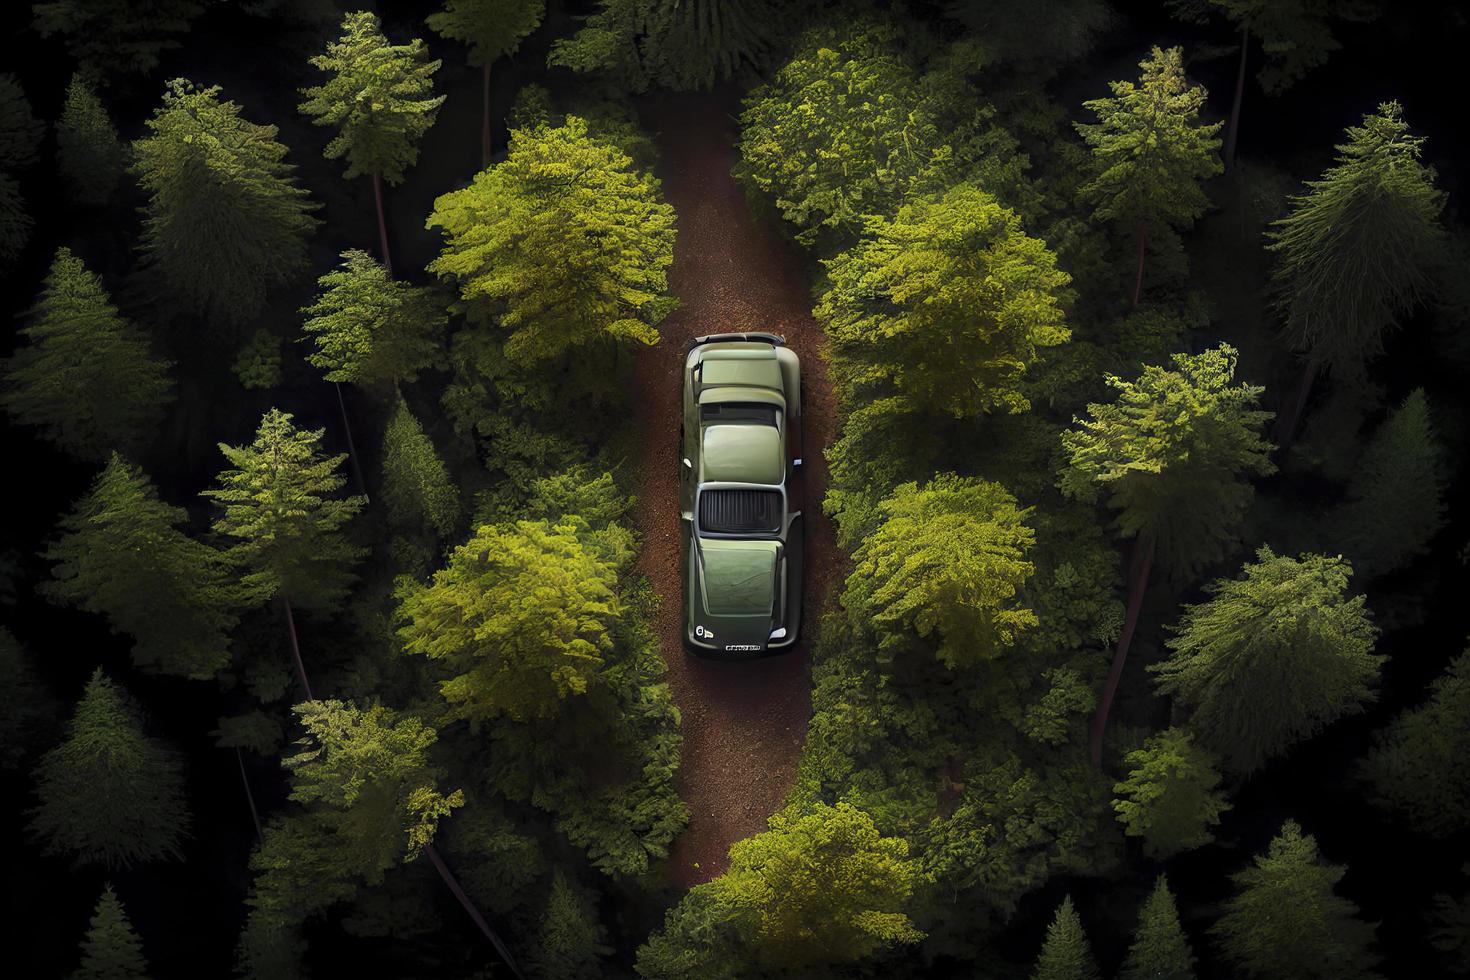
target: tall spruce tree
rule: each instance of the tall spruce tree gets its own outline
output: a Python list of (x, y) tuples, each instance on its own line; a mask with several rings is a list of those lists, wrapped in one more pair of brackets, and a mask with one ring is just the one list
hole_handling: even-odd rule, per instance
[(102, 460), (113, 450), (136, 448), (152, 435), (152, 427), (173, 395), (168, 363), (151, 355), (147, 338), (120, 315), (97, 276), (86, 269), (80, 258), (64, 247), (58, 250), (39, 296), (19, 333), (28, 341), (0, 365), (0, 406), (16, 420), (40, 428), (43, 434), (71, 454), (85, 459)]
[(149, 980), (149, 969), (142, 951), (142, 945), (111, 885), (107, 883), (99, 899), (87, 932), (81, 944), (81, 961), (77, 970), (71, 974), (70, 980)]
[(96, 207), (106, 204), (116, 190), (127, 163), (126, 151), (102, 101), (83, 76), (75, 73), (68, 86), (61, 116), (56, 125), (57, 164), (68, 190), (68, 199), (81, 205)]
[(426, 17), (426, 25), (441, 36), (463, 42), (468, 48), (469, 65), (482, 67), (482, 113), (481, 136), (482, 167), (490, 167), (492, 154), (491, 69), (495, 61), (515, 53), (524, 39), (540, 25), (545, 13), (545, 0), (445, 0), (442, 10)]
[(1134, 541), (1128, 572), (1128, 601), (1123, 626), (1091, 730), (1091, 754), (1100, 765), (1103, 733), (1137, 622), (1156, 551), (1169, 569), (1181, 578), (1222, 557), (1233, 539), (1254, 490), (1245, 477), (1271, 473), (1270, 446), (1259, 434), (1270, 414), (1255, 408), (1262, 387), (1233, 384), (1236, 350), (1225, 344), (1197, 355), (1174, 355), (1174, 370), (1148, 365), (1135, 383), (1110, 375), (1106, 382), (1119, 392), (1115, 402), (1088, 405), (1090, 419), (1074, 419), (1074, 428), (1063, 433), (1062, 442), (1067, 459), (1057, 483), (1065, 495), (1091, 501), (1105, 490), (1107, 506), (1117, 511), (1116, 528)]
[(295, 181), (293, 167), (285, 162), (287, 148), (276, 140), (277, 127), (254, 124), (240, 117), (240, 105), (221, 99), (219, 86), (200, 88), (181, 78), (169, 82), (162, 104), (147, 123), (150, 134), (135, 142), (133, 170), (148, 197), (141, 246), (146, 265), (158, 279), (156, 293), (185, 313), (233, 327), (248, 321), (263, 308), (270, 290), (293, 281), (308, 267), (307, 240), (319, 223), (311, 214), (318, 207)]
[(1187, 730), (1172, 728), (1149, 738), (1143, 747), (1127, 755), (1124, 762), (1131, 768), (1127, 777), (1115, 785), (1113, 807), (1128, 836), (1142, 836), (1146, 855), (1162, 860), (1182, 851), (1210, 843), (1214, 838), (1213, 829), (1228, 806), (1224, 794), (1217, 791), (1222, 778), (1210, 753), (1194, 744)]
[(1066, 896), (1062, 901), (1048, 930), (1038, 959), (1030, 975), (1031, 980), (1099, 980), (1100, 975), (1087, 938), (1070, 896)]
[(229, 663), (229, 633), (238, 619), (233, 611), (237, 598), (222, 556), (212, 548), (191, 538), (180, 529), (188, 519), (185, 511), (160, 500), (155, 487), (142, 470), (115, 453), (88, 492), (60, 522), (60, 536), (48, 546), (43, 556), (53, 563), (53, 581), (41, 587), (48, 596), (107, 617), (112, 630), (134, 637), (133, 660), (140, 669), (199, 679), (210, 678)]
[(33, 657), (7, 628), (0, 626), (0, 772), (16, 771), (40, 745), (47, 743), (55, 722), (56, 706), (35, 665)]
[(600, 922), (596, 908), (587, 892), (568, 880), (560, 867), (554, 869), (552, 883), (537, 938), (537, 945), (532, 961), (533, 975), (544, 980), (556, 980), (560, 978), (597, 976), (601, 971), (601, 960), (614, 951), (607, 943), (607, 928)]
[(30, 102), (15, 75), (7, 72), (0, 75), (0, 170), (15, 172), (31, 167), (39, 158), (40, 145), (45, 133), (45, 126), (34, 116)]
[(99, 668), (92, 676), (68, 724), (62, 742), (41, 757), (33, 775), (38, 805), (31, 813), (30, 831), (46, 853), (70, 854), (80, 862), (115, 869), (155, 860), (178, 858), (191, 821), (185, 793), (183, 759), (177, 751), (145, 734), (141, 710)]
[(423, 40), (415, 39), (407, 45), (391, 45), (382, 31), (377, 15), (364, 10), (345, 14), (340, 38), (329, 45), (325, 54), (311, 58), (311, 65), (331, 75), (324, 84), (300, 90), (307, 100), (298, 107), (318, 125), (336, 127), (337, 135), (326, 145), (325, 154), (328, 159), (346, 158), (346, 178), (369, 175), (373, 183), (383, 267), (391, 277), (392, 267), (381, 183), (399, 184), (418, 157), (418, 141), (432, 125), (445, 96), (434, 96), (432, 77), (442, 62), (428, 59)]
[(61, 34), (70, 56), (80, 64), (85, 72), (104, 81), (121, 74), (146, 74), (157, 66), (162, 53), (179, 47), (192, 22), (202, 11), (204, 5), (198, 0), (53, 0), (32, 5), (33, 26), (42, 37)]
[(460, 507), (458, 493), (443, 462), (430, 439), (401, 396), (396, 409), (385, 431), (382, 450), (382, 496), (392, 522), (400, 529), (416, 531), (428, 527), (442, 539), (452, 535), (459, 520)]
[(342, 252), (340, 266), (318, 279), (319, 293), (314, 303), (301, 311), (307, 316), (303, 327), (317, 348), (306, 359), (330, 381), (369, 386), (416, 380), (421, 370), (444, 364), (443, 334), (448, 314), (429, 288), (416, 286), (390, 278), (385, 267), (363, 251), (354, 249)]
[(1195, 957), (1180, 923), (1174, 897), (1164, 876), (1160, 875), (1153, 890), (1141, 910), (1139, 925), (1119, 976), (1121, 980), (1195, 980)]
[(1378, 976), (1375, 967), (1378, 958), (1370, 951), (1376, 927), (1359, 919), (1357, 907), (1334, 890), (1345, 874), (1345, 867), (1322, 861), (1314, 838), (1303, 834), (1297, 822), (1288, 820), (1270, 845), (1267, 853), (1256, 857), (1252, 866), (1233, 875), (1235, 894), (1225, 902), (1224, 912), (1211, 929), (1227, 962), (1249, 980), (1369, 980)]
[(1083, 103), (1098, 116), (1099, 123), (1075, 125), (1092, 150), (1096, 174), (1081, 190), (1082, 196), (1094, 205), (1093, 216), (1131, 231), (1137, 246), (1137, 269), (1131, 303), (1136, 306), (1141, 298), (1147, 245), (1151, 241), (1169, 248), (1178, 249), (1176, 230), (1190, 226), (1210, 205), (1200, 183), (1223, 169), (1217, 156), (1219, 123), (1207, 124), (1197, 121), (1207, 95), (1203, 87), (1189, 84), (1182, 69), (1182, 50), (1153, 48), (1150, 57), (1140, 63), (1143, 73), (1138, 84), (1126, 81), (1108, 83), (1114, 96)]
[(29, 241), (34, 225), (18, 182), (11, 174), (0, 171), (0, 272), (8, 271), (9, 267), (20, 255)]

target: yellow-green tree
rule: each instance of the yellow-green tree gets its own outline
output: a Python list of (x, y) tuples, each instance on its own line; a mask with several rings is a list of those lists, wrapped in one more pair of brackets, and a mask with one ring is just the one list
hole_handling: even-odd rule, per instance
[(1213, 830), (1223, 812), (1229, 808), (1224, 795), (1217, 790), (1222, 779), (1213, 755), (1195, 744), (1187, 730), (1172, 728), (1148, 738), (1143, 747), (1128, 754), (1124, 760), (1129, 769), (1128, 777), (1114, 785), (1114, 809), (1127, 834), (1143, 838), (1146, 855), (1161, 860), (1183, 851), (1213, 842)]
[(1097, 980), (1100, 976), (1085, 932), (1070, 896), (1063, 899), (1048, 930), (1038, 959), (1030, 976), (1032, 980)]

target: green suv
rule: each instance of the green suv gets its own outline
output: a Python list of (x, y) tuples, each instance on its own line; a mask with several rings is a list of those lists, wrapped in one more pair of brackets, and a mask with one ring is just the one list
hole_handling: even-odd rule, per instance
[(777, 334), (735, 333), (698, 337), (690, 345), (684, 366), (680, 494), (685, 593), (685, 643), (694, 652), (725, 657), (757, 655), (788, 649), (796, 642), (801, 616), (802, 520), (795, 478), (800, 468), (800, 367), (797, 357)]

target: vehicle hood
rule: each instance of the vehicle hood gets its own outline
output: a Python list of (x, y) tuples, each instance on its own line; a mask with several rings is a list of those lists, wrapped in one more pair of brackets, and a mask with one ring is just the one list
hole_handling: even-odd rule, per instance
[(766, 540), (738, 540), (699, 538), (694, 547), (691, 622), (690, 626), (697, 638), (718, 648), (733, 646), (765, 648), (775, 619), (780, 568), (778, 542)]

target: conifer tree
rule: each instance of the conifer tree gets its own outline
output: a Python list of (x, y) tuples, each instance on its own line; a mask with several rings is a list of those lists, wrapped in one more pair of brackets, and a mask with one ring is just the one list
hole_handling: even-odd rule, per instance
[(537, 948), (533, 958), (534, 975), (545, 980), (556, 980), (560, 978), (597, 976), (600, 971), (600, 960), (614, 951), (607, 943), (607, 931), (598, 919), (597, 912), (587, 893), (568, 880), (560, 868), (556, 868), (537, 940)]
[(107, 884), (101, 894), (87, 932), (81, 944), (81, 964), (70, 980), (148, 980), (149, 972), (140, 941), (111, 885)]
[(1164, 859), (1183, 851), (1213, 842), (1213, 827), (1228, 807), (1224, 795), (1217, 791), (1221, 778), (1212, 755), (1194, 744), (1187, 730), (1172, 728), (1149, 738), (1143, 747), (1127, 755), (1125, 763), (1131, 768), (1127, 778), (1113, 786), (1117, 797), (1112, 804), (1128, 835), (1144, 837), (1144, 852), (1153, 859)]
[(1378, 958), (1370, 950), (1376, 927), (1357, 918), (1357, 906), (1334, 892), (1346, 868), (1322, 861), (1314, 838), (1303, 834), (1297, 822), (1288, 820), (1270, 845), (1267, 855), (1258, 855), (1250, 867), (1234, 875), (1236, 894), (1226, 901), (1224, 913), (1211, 929), (1227, 962), (1249, 980), (1366, 980), (1379, 976), (1374, 969)]
[(1153, 890), (1141, 910), (1139, 925), (1119, 976), (1121, 980), (1195, 980), (1194, 955), (1180, 923), (1174, 897), (1164, 876), (1160, 875)]
[(4, 72), (0, 77), (0, 170), (12, 172), (21, 171), (35, 164), (38, 160), (40, 144), (44, 136), (45, 126), (34, 116), (29, 100), (14, 74)]
[(420, 371), (443, 363), (442, 338), (448, 315), (431, 290), (390, 278), (385, 268), (366, 252), (354, 249), (343, 252), (341, 265), (318, 280), (320, 291), (314, 303), (301, 311), (307, 316), (303, 329), (311, 336), (316, 348), (306, 359), (314, 366), (323, 370), (326, 380), (366, 386), (416, 380)]
[(27, 315), (28, 324), (19, 331), (28, 341), (0, 366), (0, 406), (16, 420), (40, 428), (47, 437), (76, 457), (102, 461), (112, 450), (133, 448), (144, 442), (173, 392), (168, 363), (154, 357), (143, 334), (121, 316), (97, 276), (87, 270), (80, 259), (64, 247), (58, 251), (36, 302)]
[(444, 0), (443, 9), (425, 18), (427, 26), (441, 36), (463, 42), (468, 48), (468, 64), (482, 67), (482, 122), (481, 133), (482, 167), (490, 167), (492, 154), (491, 87), (491, 68), (495, 61), (515, 53), (524, 39), (540, 25), (545, 13), (545, 0)]
[(1083, 103), (1100, 118), (1098, 123), (1075, 125), (1092, 150), (1097, 175), (1081, 189), (1082, 196), (1094, 204), (1093, 216), (1132, 231), (1137, 245), (1137, 273), (1131, 302), (1136, 306), (1141, 296), (1147, 244), (1151, 239), (1177, 249), (1175, 230), (1190, 226), (1210, 205), (1199, 183), (1222, 170), (1217, 154), (1219, 123), (1203, 124), (1197, 120), (1207, 95), (1203, 87), (1189, 84), (1182, 69), (1180, 48), (1164, 50), (1154, 46), (1150, 57), (1140, 63), (1143, 73), (1138, 84), (1125, 81), (1108, 83), (1114, 96)]
[(879, 632), (879, 651), (902, 650), (912, 632), (923, 638), (937, 633), (937, 657), (952, 667), (1001, 656), (1037, 620), (1032, 610), (1022, 607), (1016, 596), (1034, 569), (1027, 557), (1036, 535), (1025, 522), (1030, 510), (1018, 508), (1014, 497), (997, 483), (942, 473), (920, 489), (916, 482), (900, 485), (878, 506), (883, 518), (875, 531), (857, 548), (843, 603), (850, 609), (862, 609)]
[(32, 658), (8, 629), (0, 625), (0, 772), (16, 771), (35, 749), (46, 740), (56, 712), (54, 702), (35, 667)]
[(1049, 926), (1042, 949), (1031, 975), (1031, 980), (1099, 980), (1100, 975), (1094, 960), (1089, 943), (1071, 899), (1068, 895), (1059, 906), (1053, 921)]
[(1247, 774), (1343, 716), (1358, 712), (1373, 698), (1382, 658), (1373, 652), (1377, 632), (1363, 596), (1347, 597), (1351, 566), (1342, 559), (1308, 554), (1296, 559), (1277, 555), (1263, 545), (1255, 562), (1244, 565), (1242, 578), (1218, 580), (1205, 589), (1212, 597), (1204, 603), (1188, 606), (1168, 643), (1173, 655), (1148, 669), (1157, 676), (1157, 687), (1191, 709), (1189, 727), (1235, 771)]
[(269, 290), (294, 280), (308, 265), (306, 241), (319, 222), (311, 214), (318, 207), (295, 181), (293, 167), (285, 162), (287, 148), (276, 140), (277, 127), (254, 124), (240, 117), (240, 105), (220, 99), (220, 87), (199, 88), (182, 78), (169, 82), (162, 104), (147, 123), (150, 133), (133, 144), (135, 159), (132, 169), (148, 196), (141, 247), (146, 262), (159, 278), (157, 291), (186, 312), (229, 327), (244, 323), (262, 309)]
[(673, 209), (662, 200), (658, 179), (638, 168), (617, 145), (589, 133), (585, 120), (569, 115), (564, 126), (512, 132), (508, 158), (477, 175), (469, 187), (439, 197), (427, 226), (444, 230), (445, 248), (427, 269), (456, 284), (471, 317), (494, 318), (508, 334), (503, 353), (514, 365), (527, 366), (552, 361), (598, 341), (633, 341), (650, 345), (658, 341), (657, 325), (675, 304), (667, 292), (667, 270), (673, 261)]
[(210, 678), (229, 663), (229, 633), (236, 622), (233, 588), (220, 553), (188, 537), (180, 528), (187, 521), (187, 513), (160, 500), (155, 487), (143, 472), (115, 453), (88, 492), (60, 522), (60, 535), (47, 549), (43, 557), (54, 563), (54, 581), (41, 587), (51, 597), (108, 618), (111, 628), (134, 637), (133, 660), (141, 669), (200, 679)]
[(201, 495), (215, 501), (223, 513), (213, 526), (217, 533), (235, 541), (226, 554), (242, 571), (241, 586), (249, 602), (264, 603), (278, 597), (282, 603), (299, 679), (309, 698), (312, 691), (301, 659), (294, 623), (293, 606), (324, 612), (336, 608), (355, 579), (350, 567), (365, 553), (344, 534), (344, 525), (364, 506), (363, 497), (336, 498), (346, 481), (338, 471), (345, 456), (324, 456), (319, 447), (324, 430), (304, 431), (294, 427), (291, 415), (274, 408), (263, 417), (252, 445), (236, 447), (220, 444), (219, 449), (233, 465), (217, 476), (218, 489), (205, 490)]
[(1062, 434), (1067, 459), (1057, 483), (1065, 495), (1091, 501), (1106, 489), (1108, 506), (1117, 511), (1116, 528), (1134, 541), (1129, 567), (1127, 609), (1110, 670), (1092, 725), (1090, 743), (1094, 764), (1100, 764), (1103, 732), (1136, 626), (1156, 551), (1175, 575), (1187, 576), (1224, 555), (1254, 491), (1244, 477), (1273, 473), (1268, 444), (1258, 433), (1271, 414), (1255, 409), (1262, 387), (1233, 384), (1236, 349), (1223, 345), (1197, 355), (1175, 354), (1172, 370), (1148, 365), (1135, 383), (1110, 375), (1106, 382), (1119, 393), (1115, 402), (1088, 405), (1090, 419), (1074, 419), (1074, 428)]
[(6, 271), (22, 252), (29, 241), (34, 223), (26, 208), (26, 203), (21, 193), (18, 181), (10, 174), (0, 171), (0, 271)]
[(376, 14), (358, 10), (344, 15), (340, 39), (330, 44), (325, 54), (312, 58), (310, 64), (332, 76), (322, 85), (301, 90), (306, 99), (298, 108), (318, 125), (337, 127), (337, 134), (325, 147), (327, 159), (347, 158), (346, 178), (369, 174), (374, 188), (383, 268), (391, 276), (392, 268), (381, 184), (398, 185), (418, 157), (418, 141), (432, 124), (445, 97), (432, 95), (432, 77), (442, 62), (427, 59), (427, 50), (420, 38), (406, 45), (390, 45), (382, 31)]
[(115, 869), (153, 860), (180, 858), (180, 845), (191, 824), (185, 794), (182, 757), (173, 749), (145, 734), (142, 714), (127, 695), (98, 669), (92, 676), (68, 724), (62, 742), (40, 758), (33, 776), (39, 805), (31, 812), (30, 832), (46, 853), (72, 854), (79, 862)]
[(995, 410), (1018, 413), (1031, 407), (1018, 386), (1043, 349), (1068, 340), (1058, 293), (1071, 281), (1042, 241), (1024, 235), (1019, 218), (978, 187), (962, 183), (943, 194), (906, 203), (892, 220), (874, 220), (860, 243), (826, 262), (830, 286), (817, 309), (839, 358), (853, 361), (864, 376), (888, 377), (915, 406), (960, 417)]
[(74, 74), (68, 86), (61, 116), (56, 126), (58, 168), (66, 183), (69, 199), (81, 205), (97, 207), (107, 203), (116, 189), (126, 166), (126, 151), (102, 101), (79, 72)]
[(1453, 659), (1444, 674), (1433, 682), (1428, 698), (1420, 705), (1402, 713), (1376, 735), (1374, 746), (1362, 764), (1362, 774), (1367, 780), (1373, 802), (1420, 833), (1443, 838), (1470, 828), (1470, 746), (1470, 648)]
[(192, 21), (204, 8), (198, 0), (53, 0), (32, 5), (33, 25), (42, 37), (62, 35), (69, 53), (89, 75), (104, 80), (123, 73), (146, 74), (156, 67), (163, 52), (178, 48)]
[(460, 507), (457, 491), (432, 442), (401, 397), (386, 430), (382, 450), (382, 496), (392, 522), (404, 529), (431, 528), (441, 538), (450, 537), (458, 523)]
[(1382, 350), (1382, 337), (1432, 293), (1436, 268), (1445, 255), (1446, 241), (1441, 220), (1445, 197), (1436, 185), (1436, 170), (1420, 161), (1423, 139), (1411, 134), (1398, 102), (1387, 102), (1346, 131), (1347, 141), (1338, 145), (1335, 163), (1318, 180), (1307, 182), (1307, 193), (1291, 198), (1291, 211), (1268, 230), (1268, 248), (1279, 256), (1272, 274), (1276, 310), (1284, 321), (1287, 344), (1305, 356), (1304, 373), (1295, 399), (1282, 418), (1282, 441), (1289, 441), (1313, 381), (1320, 370), (1352, 379), (1361, 377), (1368, 361)]

